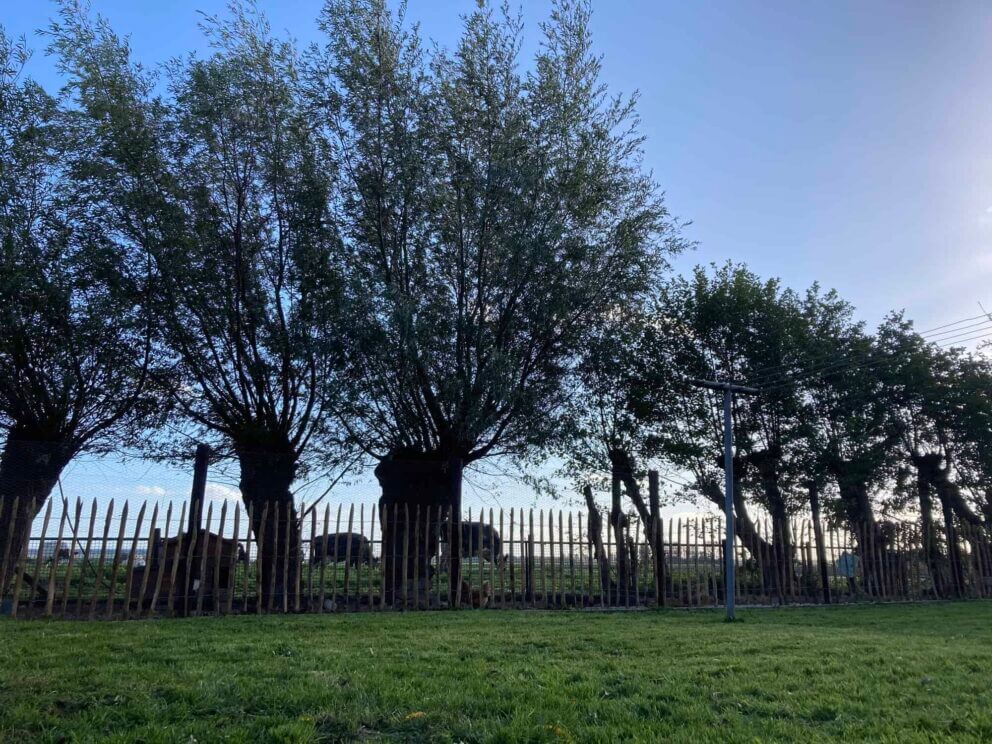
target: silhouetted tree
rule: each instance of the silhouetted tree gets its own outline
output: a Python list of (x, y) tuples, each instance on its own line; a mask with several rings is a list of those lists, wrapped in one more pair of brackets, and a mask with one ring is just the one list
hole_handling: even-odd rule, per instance
[[(728, 264), (710, 271), (698, 267), (690, 278), (675, 278), (661, 293), (645, 344), (642, 380), (638, 381), (638, 407), (659, 456), (694, 475), (694, 489), (722, 510), (724, 500), (722, 395), (690, 385), (690, 378), (717, 379), (766, 384), (769, 390), (760, 396), (735, 398), (734, 499), (737, 535), (763, 570), (766, 587), (781, 594), (793, 553), (789, 518), (804, 501), (799, 491), (798, 453), (804, 446), (795, 388), (781, 383), (797, 352), (795, 337), (803, 332), (797, 297), (774, 280), (764, 282), (743, 266)], [(763, 536), (747, 508), (748, 494), (772, 517), (772, 536)]]
[[(975, 353), (956, 356), (953, 374), (956, 381), (952, 403), (951, 429), (955, 446), (954, 458), (959, 484), (970, 496), (969, 503), (981, 516), (987, 533), (992, 530), (992, 362), (984, 356)], [(967, 521), (972, 522), (971, 517), (966, 516)]]
[(566, 420), (569, 425), (562, 428), (561, 441), (556, 449), (564, 463), (561, 471), (581, 481), (576, 485), (588, 485), (586, 509), (595, 510), (599, 508), (592, 499), (592, 485), (607, 486), (611, 494), (611, 506), (608, 523), (613, 532), (617, 553), (617, 581), (612, 595), (618, 603), (626, 603), (626, 594), (633, 589), (630, 567), (636, 556), (628, 555), (624, 531), (628, 518), (621, 505), (620, 496), (625, 492), (645, 528), (646, 537), (655, 549), (654, 534), (650, 532), (651, 514), (640, 483), (645, 473), (643, 469), (645, 428), (637, 415), (632, 399), (643, 361), (641, 354), (647, 319), (641, 307), (631, 306), (604, 319), (601, 327), (591, 334), (577, 368), (577, 392), (568, 403)]
[[(119, 242), (116, 221), (105, 211), (102, 196), (91, 181), (94, 145), (91, 128), (60, 97), (51, 95), (23, 73), (29, 55), (24, 45), (8, 38), (0, 27), (0, 408), (0, 425), (5, 435), (0, 464), (0, 558), (18, 555), (35, 516), (71, 459), (81, 451), (106, 451), (133, 440), (155, 400), (148, 386), (154, 339), (142, 301), (150, 289), (148, 267), (139, 254)], [(0, 576), (0, 594), (8, 577)]]
[[(881, 562), (887, 560), (888, 537), (876, 517), (873, 501), (874, 490), (892, 481), (898, 458), (898, 436), (892, 426), (879, 367), (889, 359), (866, 331), (863, 322), (855, 322), (853, 307), (832, 293), (823, 295), (813, 288), (803, 300), (803, 312), (808, 331), (802, 338), (801, 358), (805, 360), (792, 377), (802, 389), (805, 419), (809, 425), (810, 458), (817, 463), (817, 469), (837, 486), (837, 499), (832, 504), (835, 516), (850, 528), (857, 541), (870, 591), (881, 591)], [(827, 484), (816, 484), (820, 491)]]
[[(345, 419), (355, 438), (380, 462), (376, 472), (383, 486), (383, 504), (457, 505), (463, 465), (494, 455), (524, 456), (545, 446), (556, 434), (576, 357), (589, 330), (651, 286), (667, 255), (680, 245), (656, 187), (640, 166), (640, 145), (633, 99), (609, 97), (599, 77), (601, 63), (592, 52), (587, 2), (555, 4), (531, 73), (520, 72), (520, 21), (481, 8), (466, 16), (462, 35), (453, 52), (423, 53), (419, 38), (379, 0), (334, 0), (326, 5), (322, 21), (329, 43), (315, 63), (313, 89), (345, 173), (338, 213), (353, 261), (354, 325), (361, 338), (348, 362), (354, 397)], [(399, 532), (386, 524), (387, 545)]]
[[(960, 549), (957, 524), (961, 525), (976, 550), (985, 551), (987, 543), (981, 511), (973, 508), (957, 480), (968, 467), (969, 456), (977, 453), (983, 439), (988, 439), (988, 433), (970, 423), (989, 408), (983, 398), (988, 384), (973, 374), (979, 368), (963, 349), (943, 348), (918, 334), (901, 314), (892, 314), (878, 332), (878, 346), (889, 357), (881, 371), (893, 426), (898, 433), (905, 456), (916, 472), (915, 494), (919, 509), (925, 552), (938, 595), (960, 594), (964, 589), (963, 564), (967, 560)], [(946, 552), (948, 576), (944, 573), (937, 524), (942, 525)], [(933, 517), (934, 500), (942, 508), (937, 522)]]
[(336, 164), (314, 133), (299, 83), (297, 53), (291, 43), (273, 38), (264, 19), (235, 5), (227, 20), (208, 19), (203, 27), (213, 50), (207, 58), (176, 60), (167, 67), (167, 95), (154, 95), (156, 81), (130, 59), (128, 46), (102, 21), (92, 23), (70, 4), (50, 31), (83, 110), (98, 124), (102, 162), (124, 236), (153, 260), (158, 283), (154, 306), (175, 367), (176, 381), (171, 389), (187, 434), (234, 453), (240, 465), (240, 489), (245, 503), (253, 508), (252, 527), (262, 538), (262, 553), (278, 559), (264, 562), (262, 602), (284, 596), (284, 558), (289, 555), (289, 584), (295, 581), (300, 532), (291, 487), (303, 469), (322, 458), (335, 437), (328, 427), (342, 338), (337, 324), (340, 317), (340, 242), (329, 206)]

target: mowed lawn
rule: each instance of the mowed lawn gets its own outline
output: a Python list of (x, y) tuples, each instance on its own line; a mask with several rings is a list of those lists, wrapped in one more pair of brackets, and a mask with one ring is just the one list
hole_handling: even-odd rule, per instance
[(740, 623), (724, 624), (718, 611), (616, 613), (485, 611), (327, 616), (245, 617), (106, 623), (0, 621), (0, 739), (7, 741), (460, 741), (464, 742), (878, 740), (893, 741), (992, 740), (992, 602), (745, 611)]

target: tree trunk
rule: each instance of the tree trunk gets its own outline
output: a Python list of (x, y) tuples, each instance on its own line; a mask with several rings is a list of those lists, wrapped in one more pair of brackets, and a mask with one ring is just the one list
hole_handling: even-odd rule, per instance
[(948, 501), (941, 499), (945, 530), (945, 537), (950, 573), (950, 590), (953, 597), (960, 598), (965, 594), (965, 586), (963, 567), (963, 558), (954, 521), (954, 513), (951, 505)]
[[(413, 540), (414, 516), (419, 505), (421, 513), (437, 514), (439, 510), (450, 508), (454, 525), (449, 525), (449, 596), (454, 598), (460, 585), (461, 531), (460, 527), (462, 467), (462, 460), (430, 453), (426, 454), (405, 451), (394, 453), (381, 461), (374, 471), (382, 491), (379, 506), (383, 543), (382, 561), (384, 601), (391, 602), (402, 595), (402, 585), (418, 578), (424, 586), (414, 588), (414, 593), (428, 589), (430, 578), (416, 575), (416, 567), (425, 565), (438, 551), (440, 520), (432, 518), (426, 534), (421, 534), (418, 541)], [(410, 552), (417, 542), (415, 555), (408, 554), (406, 577), (401, 574), (404, 539)], [(409, 521), (404, 517), (407, 509), (410, 515)], [(410, 535), (406, 534), (409, 524)]]
[(26, 540), (30, 538), (31, 523), (40, 511), (58, 480), (62, 471), (75, 453), (74, 447), (63, 442), (34, 440), (14, 431), (10, 431), (0, 456), (0, 564), (6, 564), (5, 576), (0, 576), (0, 597), (4, 594), (9, 579), (13, 574), (13, 568)]
[(819, 494), (819, 485), (814, 481), (809, 481), (808, 490), (816, 547), (817, 563), (818, 563), (824, 603), (829, 605), (831, 601), (831, 593), (825, 546), (821, 516)]
[[(613, 476), (623, 483), (626, 494), (634, 506), (644, 526), (653, 557), (655, 574), (659, 579), (655, 582), (664, 590), (664, 564), (660, 539), (660, 525), (656, 524), (656, 520), (660, 520), (657, 507), (658, 493), (657, 473), (653, 471), (649, 474), (651, 480), (650, 487), (651, 509), (645, 502), (635, 475), (634, 461), (629, 452), (619, 449), (612, 449), (609, 454)], [(663, 590), (658, 598), (659, 602), (663, 604)]]
[(614, 594), (614, 600), (619, 606), (629, 603), (630, 581), (630, 567), (627, 542), (625, 536), (625, 530), (627, 518), (622, 508), (621, 495), (621, 478), (615, 474), (612, 479), (612, 501), (610, 515), (610, 526), (614, 536), (617, 558), (617, 590)]
[(943, 572), (944, 556), (941, 554), (937, 532), (933, 520), (933, 499), (935, 467), (939, 466), (939, 455), (912, 455), (911, 458), (917, 470), (917, 486), (921, 517), (921, 528), (924, 558), (934, 584), (935, 593), (941, 598), (949, 595)]
[[(733, 498), (735, 517), (734, 524), (735, 534), (749, 553), (760, 571), (766, 589), (777, 590), (776, 572), (772, 568), (772, 544), (761, 537), (749, 514), (742, 492), (740, 482), (736, 477), (737, 469), (735, 466), (735, 491)], [(700, 485), (700, 490), (706, 498), (719, 507), (722, 514), (724, 507), (724, 498), (723, 489), (714, 480)]]
[(862, 563), (866, 586), (864, 588), (869, 594), (878, 595), (883, 592), (883, 582), (882, 567), (888, 559), (886, 542), (882, 531), (874, 518), (867, 484), (860, 479), (848, 476), (850, 470), (841, 466), (837, 479), (841, 503), (847, 520), (856, 537), (859, 556)]
[[(237, 448), (237, 452), (241, 469), (240, 488), (245, 505), (252, 508), (252, 529), (255, 535), (262, 537), (261, 592), (259, 599), (263, 607), (282, 608), (284, 601), (289, 604), (291, 588), (295, 586), (301, 555), (299, 523), (291, 490), (297, 471), (297, 456), (289, 451), (246, 449)], [(287, 551), (287, 532), (289, 537)]]
[(606, 599), (611, 593), (611, 584), (609, 560), (605, 550), (602, 534), (602, 520), (597, 506), (593, 498), (592, 488), (586, 485), (583, 490), (587, 508), (588, 520), (588, 534), (590, 542), (594, 549), (594, 555), (598, 566), (602, 600), (605, 604)]
[(772, 519), (772, 559), (774, 574), (774, 582), (780, 601), (784, 601), (791, 581), (795, 555), (786, 503), (779, 485), (779, 474), (778, 467), (781, 449), (773, 446), (766, 450), (752, 453), (747, 458), (747, 462), (757, 469), (761, 483), (766, 506)]
[[(937, 495), (945, 509), (952, 513), (951, 523), (953, 528), (953, 516), (965, 527), (964, 536), (971, 544), (972, 550), (975, 554), (983, 556), (988, 555), (990, 550), (989, 539), (982, 517), (971, 508), (961, 494), (960, 488), (949, 478), (949, 467), (939, 468), (935, 482)], [(963, 576), (963, 566), (966, 559), (962, 554), (959, 544), (955, 540), (952, 551), (949, 543), (948, 553), (957, 564), (958, 575)], [(957, 591), (962, 592), (964, 587), (959, 585)]]
[(661, 520), (659, 494), (658, 472), (651, 470), (649, 474), (650, 524), (650, 534), (649, 543), (651, 547), (654, 565), (654, 580), (657, 606), (664, 606), (666, 590), (665, 564), (663, 552), (663, 543), (661, 531)]

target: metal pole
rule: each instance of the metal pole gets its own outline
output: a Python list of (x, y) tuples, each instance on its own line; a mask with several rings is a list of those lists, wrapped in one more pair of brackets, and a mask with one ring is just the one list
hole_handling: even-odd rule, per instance
[(733, 395), (736, 393), (754, 395), (761, 393), (758, 389), (727, 382), (692, 379), (687, 382), (695, 386), (723, 392), (724, 440), (725, 497), (724, 501), (726, 530), (725, 547), (725, 584), (727, 621), (735, 620), (735, 572), (734, 549), (735, 533), (734, 516), (733, 435), (732, 410)]
[(733, 490), (734, 486), (733, 463), (732, 397), (733, 393), (728, 385), (723, 392), (724, 435), (725, 497), (725, 519), (726, 527), (725, 550), (725, 575), (726, 615), (728, 621), (733, 621), (735, 617), (735, 576), (734, 543), (735, 528), (734, 521)]

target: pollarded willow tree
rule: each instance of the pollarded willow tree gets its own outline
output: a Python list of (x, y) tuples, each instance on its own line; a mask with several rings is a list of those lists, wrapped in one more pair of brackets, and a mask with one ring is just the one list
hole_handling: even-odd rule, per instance
[(98, 125), (101, 165), (121, 232), (154, 263), (158, 290), (152, 301), (173, 366), (171, 390), (186, 434), (210, 442), (217, 450), (232, 451), (240, 465), (240, 488), (263, 552), (278, 559), (264, 562), (263, 603), (286, 596), (284, 580), (295, 583), (300, 528), (291, 487), (303, 469), (332, 455), (331, 406), (343, 341), (340, 332), (340, 243), (329, 208), (336, 166), (313, 129), (299, 82), (297, 52), (290, 43), (274, 39), (264, 19), (235, 5), (227, 20), (210, 19), (203, 25), (213, 51), (205, 59), (185, 58), (168, 65), (165, 95), (155, 95), (156, 80), (131, 60), (127, 46), (103, 21), (92, 23), (70, 4), (51, 30), (55, 45), (82, 108)]
[[(345, 174), (337, 212), (352, 259), (353, 325), (359, 336), (348, 362), (353, 395), (345, 420), (357, 442), (377, 460), (384, 505), (458, 506), (462, 467), (483, 458), (501, 455), (523, 456), (545, 446), (556, 433), (576, 356), (589, 332), (608, 313), (636, 301), (651, 286), (680, 241), (657, 188), (640, 166), (641, 150), (633, 99), (610, 97), (600, 80), (600, 62), (591, 49), (588, 3), (556, 2), (530, 73), (520, 72), (521, 24), (482, 6), (467, 16), (455, 49), (426, 54), (417, 35), (380, 0), (331, 0), (321, 21), (329, 42), (315, 60), (313, 90)], [(401, 532), (387, 522), (387, 544)]]
[(624, 531), (628, 521), (621, 497), (626, 494), (642, 523), (655, 560), (659, 560), (658, 532), (652, 531), (652, 508), (659, 505), (646, 499), (639, 483), (644, 474), (646, 428), (638, 416), (633, 399), (646, 359), (642, 356), (648, 318), (641, 308), (633, 307), (608, 318), (590, 335), (576, 369), (577, 390), (568, 403), (567, 418), (570, 426), (564, 428), (556, 451), (564, 463), (562, 472), (580, 481), (588, 513), (590, 541), (604, 566), (607, 561), (603, 547), (602, 524), (592, 487), (605, 481), (611, 493), (608, 527), (612, 532), (617, 554), (617, 583), (611, 590), (609, 570), (601, 570), (600, 579), (604, 596), (611, 596), (619, 603), (627, 603), (627, 593), (634, 588), (630, 569), (636, 556), (629, 552)]
[[(955, 360), (954, 375), (957, 382), (956, 394), (952, 399), (954, 414), (951, 419), (952, 438), (955, 443), (954, 450), (955, 467), (958, 483), (967, 495), (970, 506), (980, 514), (987, 532), (992, 531), (992, 361), (980, 353), (958, 355)], [(972, 522), (971, 517), (964, 517), (967, 521)]]
[[(93, 129), (58, 96), (53, 96), (23, 73), (29, 54), (24, 46), (9, 39), (0, 27), (0, 330), (0, 427), (5, 435), (0, 465), (0, 565), (11, 565), (27, 538), (30, 525), (70, 460), (81, 451), (104, 451), (132, 442), (156, 402), (149, 383), (152, 370), (154, 335), (143, 301), (152, 288), (147, 264), (140, 255), (119, 242), (115, 224), (103, 208), (102, 196), (92, 180)], [(0, 575), (0, 594), (8, 578)]]
[(819, 493), (832, 484), (836, 486), (837, 498), (829, 503), (836, 521), (847, 526), (855, 537), (863, 564), (864, 576), (872, 592), (880, 591), (882, 571), (891, 537), (878, 517), (874, 496), (876, 489), (894, 480), (898, 458), (898, 434), (891, 421), (880, 367), (891, 362), (891, 357), (880, 349), (875, 338), (866, 331), (864, 323), (854, 320), (854, 308), (838, 297), (810, 291), (804, 299), (802, 309), (808, 332), (801, 337), (803, 362), (795, 373), (803, 392), (803, 416), (807, 426), (811, 462), (815, 462), (813, 487)]
[[(805, 332), (798, 309), (799, 298), (774, 280), (761, 280), (744, 266), (727, 264), (709, 271), (699, 266), (690, 278), (676, 278), (662, 290), (643, 344), (644, 365), (633, 399), (655, 456), (693, 474), (693, 488), (720, 509), (724, 505), (722, 395), (690, 384), (692, 379), (715, 379), (766, 385), (768, 389), (754, 397), (736, 396), (734, 406), (734, 502), (736, 534), (762, 570), (764, 585), (780, 594), (787, 577), (782, 575), (794, 552), (789, 519), (805, 501), (801, 487), (801, 456), (806, 446), (796, 388), (781, 384), (783, 371), (790, 369), (796, 358), (796, 338)], [(747, 507), (749, 499), (761, 505), (771, 518), (771, 534), (761, 529)]]
[[(989, 439), (988, 429), (971, 423), (986, 418), (989, 409), (987, 401), (988, 379), (976, 374), (987, 362), (966, 353), (960, 348), (941, 348), (939, 336), (931, 341), (916, 332), (903, 315), (893, 313), (878, 330), (877, 344), (885, 362), (880, 371), (893, 429), (899, 436), (903, 456), (910, 462), (916, 475), (915, 486), (902, 489), (912, 494), (919, 509), (923, 546), (938, 595), (959, 594), (964, 588), (964, 565), (967, 560), (960, 547), (958, 524), (975, 550), (988, 551), (980, 496), (977, 510), (960, 481), (967, 481), (971, 458)], [(950, 573), (945, 576), (942, 551), (946, 551)]]

